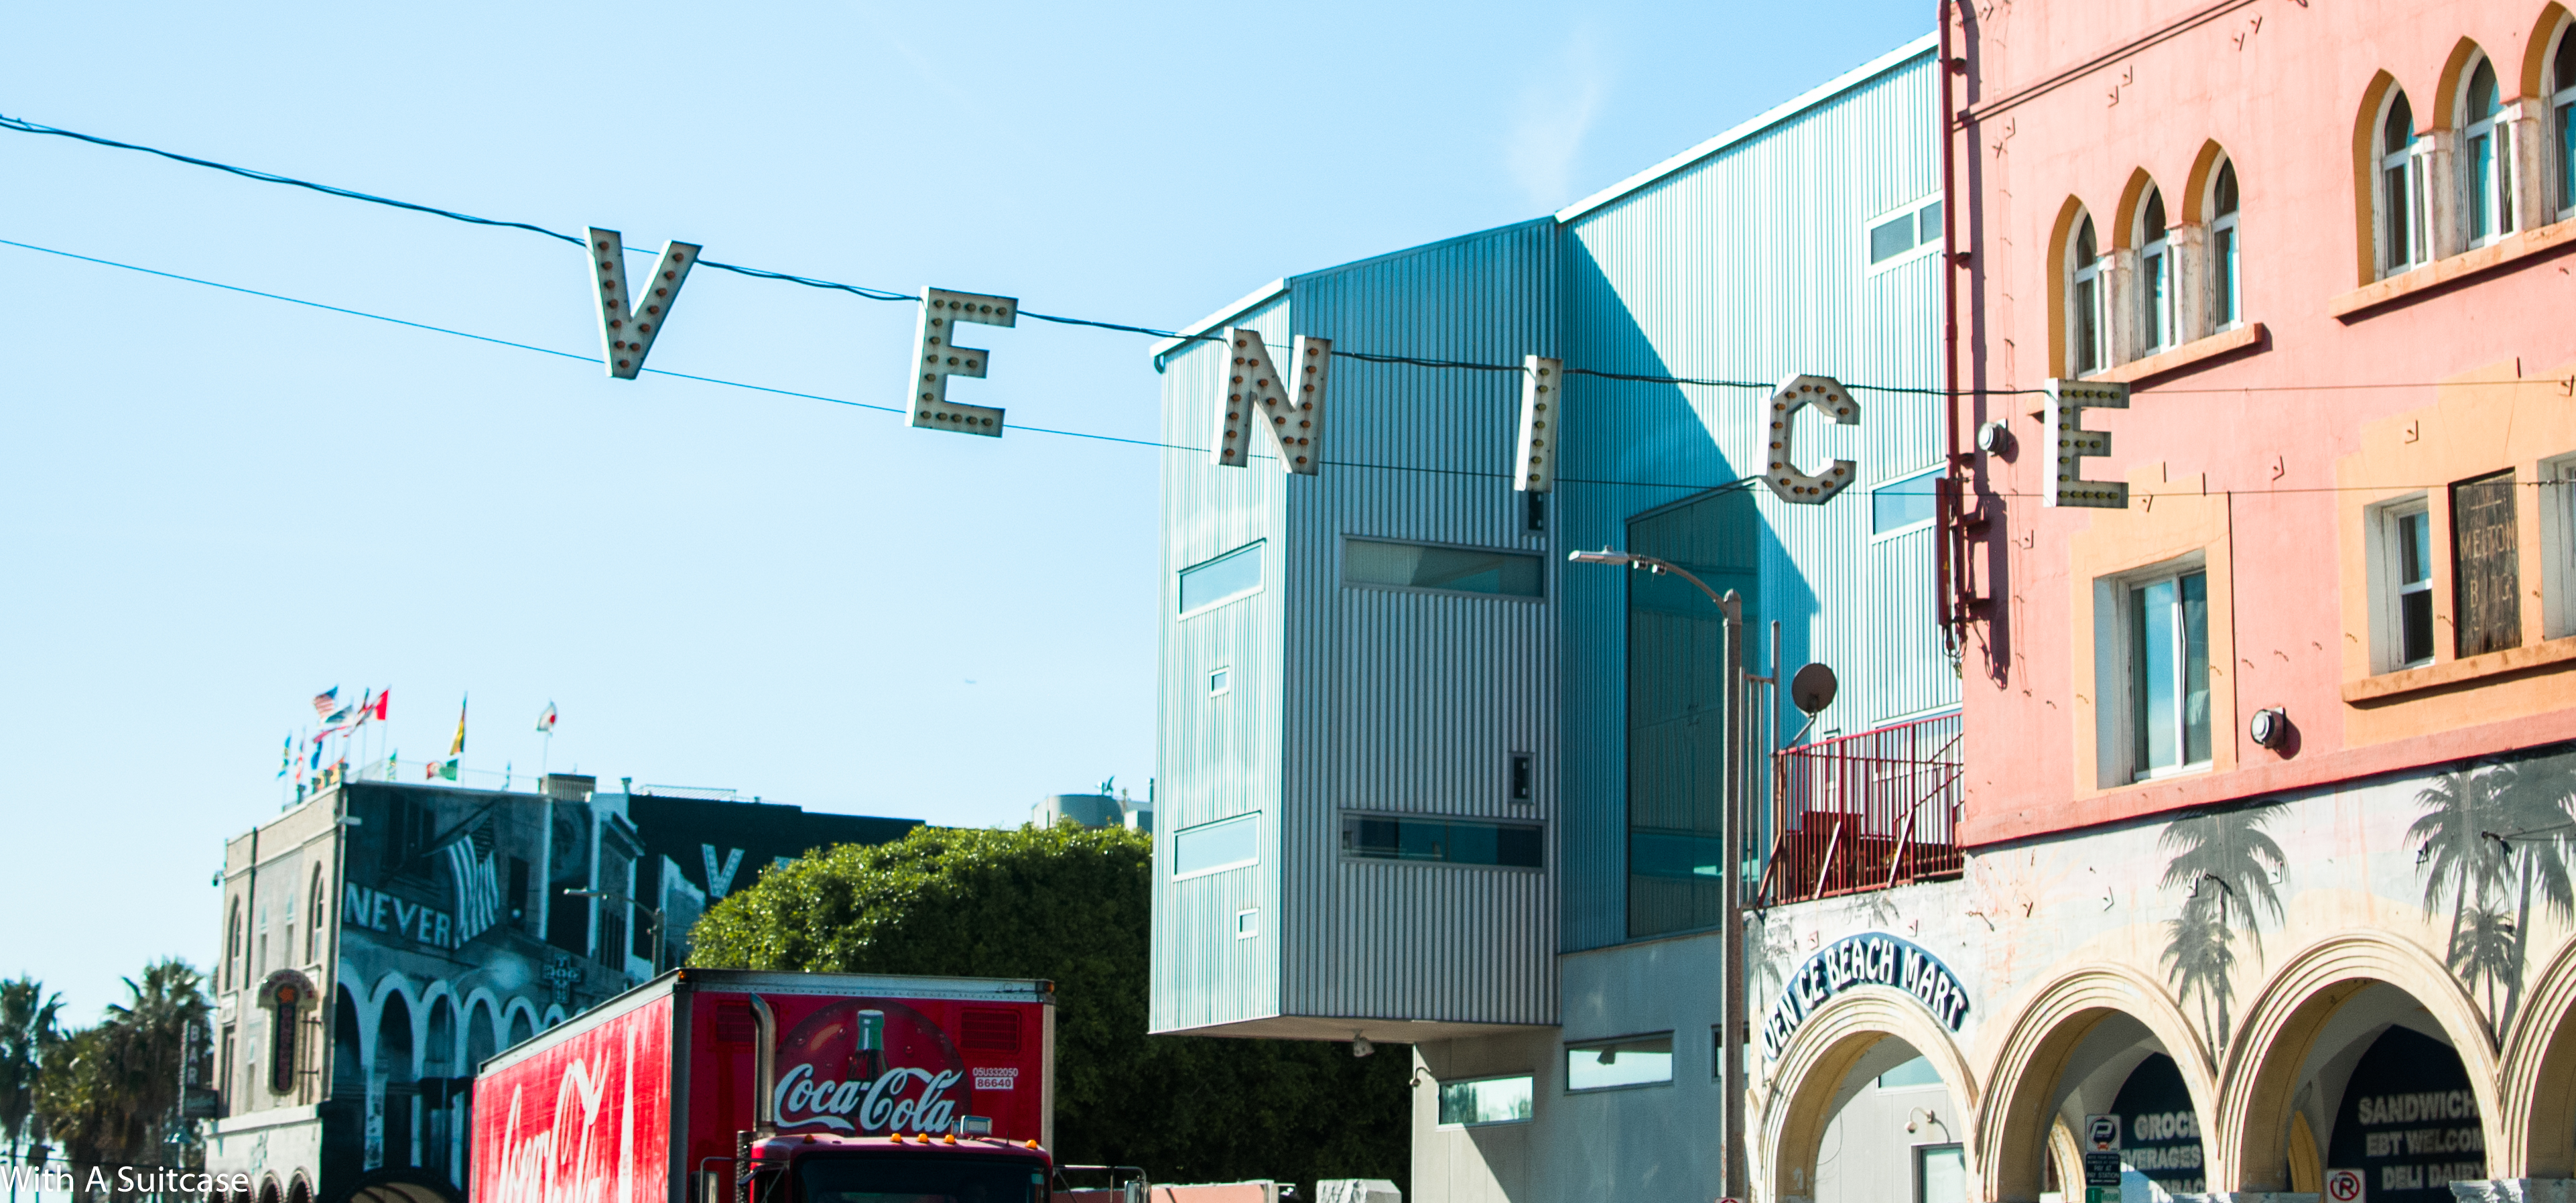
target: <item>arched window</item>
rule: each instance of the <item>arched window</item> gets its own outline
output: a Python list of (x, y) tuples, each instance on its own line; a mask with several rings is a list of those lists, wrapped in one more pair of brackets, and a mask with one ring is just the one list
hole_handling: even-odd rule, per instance
[(223, 962), (218, 974), (217, 992), (240, 988), (243, 976), (239, 963), (243, 950), (242, 903), (237, 896), (232, 902), (227, 921)]
[(2576, 23), (2562, 27), (2550, 72), (2550, 103), (2556, 124), (2559, 175), (2556, 207), (2561, 216), (2576, 215)]
[(2107, 289), (2096, 231), (2089, 215), (2080, 217), (2078, 230), (2070, 246), (2068, 268), (2070, 275), (2068, 327), (2069, 335), (2068, 358), (2072, 375), (2080, 377), (2109, 368)]
[(2462, 94), (2462, 206), (2469, 246), (2484, 245), (2513, 231), (2510, 123), (2501, 120), (2503, 111), (2493, 63), (2481, 55), (2470, 72)]
[(317, 866), (312, 873), (308, 907), (306, 941), (304, 960), (307, 964), (319, 963), (322, 945), (321, 935), (324, 925), (329, 896), (325, 874), (322, 867)]
[(2165, 206), (2159, 190), (2150, 185), (2141, 207), (2136, 235), (2139, 252), (2138, 296), (2140, 305), (2140, 356), (2168, 349), (2177, 344), (2173, 257)]
[(2430, 246), (2424, 222), (2425, 185), (2420, 142), (2415, 136), (2412, 109), (2402, 90), (2392, 89), (2385, 103), (2378, 140), (2377, 209), (2380, 219), (2378, 236), (2383, 275), (2397, 274), (2430, 260)]
[(2231, 160), (2222, 162), (2211, 187), (2208, 209), (2212, 299), (2212, 322), (2216, 330), (2231, 330), (2243, 322), (2240, 269), (2241, 245), (2237, 178)]

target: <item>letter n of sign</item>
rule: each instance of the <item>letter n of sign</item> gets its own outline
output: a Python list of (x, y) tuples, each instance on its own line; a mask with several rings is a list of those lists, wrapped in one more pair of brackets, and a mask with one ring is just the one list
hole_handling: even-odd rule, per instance
[(2081, 412), (2087, 408), (2129, 408), (2129, 386), (2124, 383), (2084, 383), (2052, 378), (2046, 382), (2045, 436), (2053, 456), (2053, 467), (2043, 480), (2043, 505), (2049, 507), (2128, 508), (2128, 484), (2083, 480), (2080, 475), (2080, 459), (2110, 455), (2113, 446), (2110, 433), (2084, 430)]

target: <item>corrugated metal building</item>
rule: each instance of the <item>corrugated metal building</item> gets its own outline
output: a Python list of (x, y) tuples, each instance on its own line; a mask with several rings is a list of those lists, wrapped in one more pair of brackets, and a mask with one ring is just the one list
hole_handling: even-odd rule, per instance
[[(1846, 735), (1956, 708), (1959, 682), (1935, 624), (1931, 479), (1939, 463), (1939, 213), (1933, 41), (1927, 36), (1559, 214), (1274, 282), (1156, 348), (1166, 443), (1201, 448), (1216, 442), (1231, 348), (1201, 335), (1249, 327), (1283, 360), (1294, 335), (1330, 337), (1336, 350), (1506, 369), (1333, 360), (1320, 475), (1295, 477), (1267, 458), (1235, 469), (1180, 450), (1165, 453), (1159, 783), (1153, 1019), (1161, 1032), (1412, 1043), (1419, 1058), (1415, 1197), (1549, 1199), (1576, 1191), (1704, 1201), (1715, 1178), (1716, 863), (1717, 612), (1678, 581), (1565, 563), (1567, 550), (1611, 546), (1659, 554), (1746, 596), (1755, 672), (1772, 672), (1769, 625), (1779, 623), (1782, 663), (1828, 662), (1843, 684), (1817, 728)], [(1867, 386), (1859, 428), (1800, 424), (1800, 461), (1857, 460), (1860, 483), (1823, 505), (1790, 505), (1743, 479), (1763, 466), (1770, 383), (1802, 371)], [(1536, 507), (1511, 482), (1525, 354), (1596, 372), (1743, 383), (1748, 387), (1571, 377), (1563, 397), (1563, 475)], [(1480, 1107), (1521, 1123), (1478, 1124), (1458, 1109)]]

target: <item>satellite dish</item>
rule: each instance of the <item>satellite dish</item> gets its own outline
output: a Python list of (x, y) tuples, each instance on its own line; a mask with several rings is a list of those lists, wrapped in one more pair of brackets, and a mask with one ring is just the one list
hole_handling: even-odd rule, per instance
[(1838, 683), (1834, 673), (1826, 664), (1812, 661), (1793, 674), (1790, 684), (1791, 697), (1798, 709), (1812, 718), (1830, 705), (1836, 696)]

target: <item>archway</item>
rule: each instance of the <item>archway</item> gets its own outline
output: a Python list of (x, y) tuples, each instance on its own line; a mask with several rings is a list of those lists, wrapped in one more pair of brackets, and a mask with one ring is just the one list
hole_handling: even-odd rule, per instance
[(368, 1169), (410, 1167), (417, 1164), (418, 1118), (415, 1111), (415, 1046), (409, 1002), (399, 990), (387, 991), (379, 1020), (369, 1079), (375, 1113), (370, 1143), (374, 1147)]
[(2081, 1198), (2084, 1162), (2077, 1138), (2092, 1115), (2120, 1116), (2124, 1194), (2201, 1193), (2205, 1188), (2207, 1152), (2203, 1136), (2218, 1090), (2201, 1038), (2158, 984), (2124, 967), (2083, 969), (2046, 986), (2022, 1009), (1989, 1077), (1989, 1103), (1981, 1115), (1978, 1148), (1991, 1198), (2029, 1202), (2051, 1191)]
[[(1885, 1198), (1966, 1199), (1979, 1197), (1970, 1141), (1978, 1099), (1973, 1078), (1953, 1043), (1913, 996), (1893, 988), (1858, 985), (1811, 1012), (1781, 1051), (1761, 1098), (1758, 1177), (1767, 1185), (1766, 1197), (1828, 1203), (1862, 1203)], [(1906, 1151), (1900, 1159), (1877, 1155), (1892, 1150)]]
[(458, 1076), (459, 1039), (453, 997), (441, 992), (431, 1003), (416, 1095), (422, 1115), (418, 1125), (423, 1149), (416, 1163), (453, 1183), (460, 1179), (465, 1129), (457, 1121), (457, 1101), (463, 1096), (471, 1078)]
[(2374, 1203), (2432, 1203), (2451, 1199), (2447, 1182), (2492, 1177), (2486, 1151), (2500, 1145), (2500, 1068), (2485, 1021), (2456, 981), (2423, 950), (2379, 935), (2355, 935), (2328, 941), (2290, 960), (2256, 999), (2228, 1054), (2213, 1146), (2212, 1191), (2315, 1191), (2320, 1166), (2361, 1170)]
[(2490, 1150), (2490, 1171), (2497, 1177), (2576, 1178), (2576, 943), (2563, 949), (2538, 977), (2518, 1018), (2503, 1058), (2502, 1142)]

